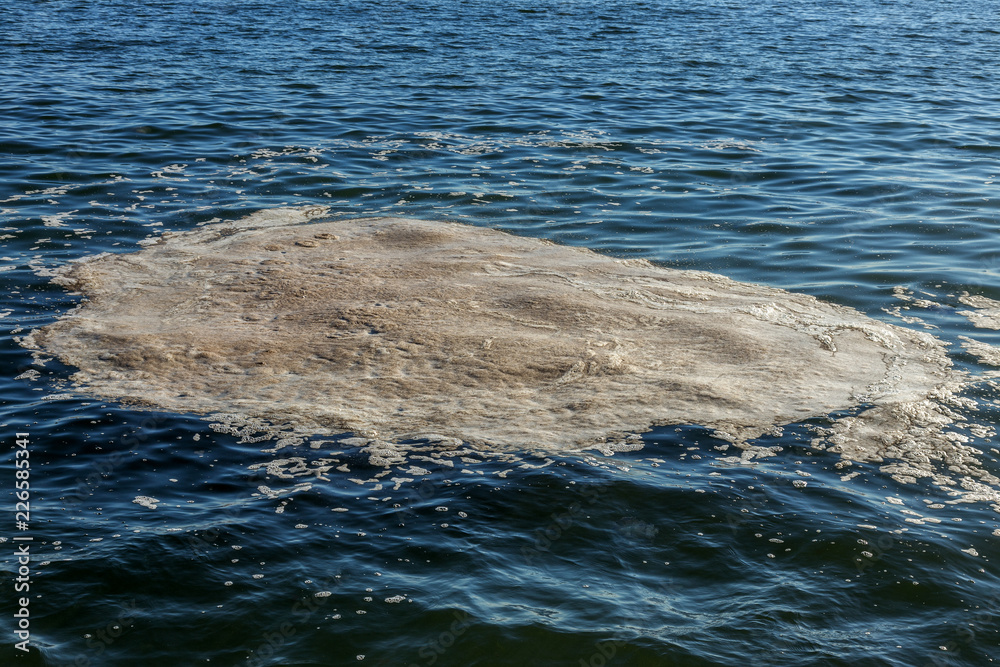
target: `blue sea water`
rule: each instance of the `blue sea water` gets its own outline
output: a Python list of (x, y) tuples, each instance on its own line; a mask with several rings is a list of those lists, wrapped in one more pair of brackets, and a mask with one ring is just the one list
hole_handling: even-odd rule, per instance
[[(269, 453), (196, 417), (95, 401), (62, 385), (73, 369), (37, 364), (15, 340), (79, 303), (44, 274), (70, 261), (101, 252), (130, 252), (151, 236), (280, 206), (323, 205), (338, 216), (391, 215), (459, 221), (806, 293), (899, 325), (924, 328), (893, 316), (899, 286), (929, 306), (912, 310), (949, 346), (956, 366), (980, 375), (991, 369), (962, 347), (963, 337), (1000, 346), (1000, 333), (970, 324), (962, 294), (1000, 299), (1000, 86), (1000, 19), (991, 3), (966, 1), (624, 0), (228, 1), (43, 0), (0, 4), (0, 277), (4, 283), (0, 423), (3, 512), (0, 599), (2, 665), (453, 665), (622, 666), (839, 665), (863, 666), (990, 665), (1000, 658), (1000, 576), (997, 509), (988, 502), (956, 503), (947, 490), (926, 483), (899, 484), (874, 463), (851, 466), (859, 475), (846, 481), (837, 455), (812, 449), (806, 424), (762, 440), (782, 451), (750, 467), (721, 463), (711, 434), (696, 427), (656, 428), (637, 452), (559, 457), (517, 469), (468, 455), (404, 485), (374, 490), (351, 480), (372, 474), (360, 453), (342, 447), (350, 472), (330, 471), (305, 491), (267, 470), (277, 456), (315, 460), (327, 445)], [(967, 389), (963, 418), (981, 427), (967, 434), (987, 470), (1000, 475), (993, 429), (1000, 419), (995, 387), (984, 381)], [(16, 548), (30, 536), (30, 652), (19, 651)], [(19, 532), (15, 517), (18, 448), (30, 451), (30, 526)], [(159, 500), (154, 510), (133, 501), (143, 496)]]

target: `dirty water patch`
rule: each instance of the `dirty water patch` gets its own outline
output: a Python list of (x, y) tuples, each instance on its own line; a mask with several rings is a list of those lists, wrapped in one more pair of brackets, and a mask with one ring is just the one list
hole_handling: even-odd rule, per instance
[(639, 259), (617, 260), (588, 250), (457, 223), (396, 218), (322, 220), (323, 208), (265, 210), (241, 220), (210, 224), (184, 233), (166, 233), (135, 253), (99, 255), (56, 270), (53, 281), (87, 298), (76, 310), (22, 339), (39, 357), (52, 356), (77, 369), (72, 379), (84, 393), (182, 413), (242, 415), (288, 425), (294, 436), (354, 433), (374, 464), (393, 466), (406, 462), (409, 440), (497, 453), (534, 450), (558, 452), (595, 448), (606, 454), (643, 446), (637, 435), (659, 424), (699, 424), (740, 448), (753, 449), (752, 440), (780, 427), (866, 404), (871, 410), (837, 423), (815, 443), (859, 460), (900, 459), (907, 477), (938, 475), (941, 464), (976, 477), (975, 455), (947, 434), (957, 415), (948, 405), (966, 377), (953, 368), (943, 343), (930, 334), (877, 321), (857, 311), (808, 296), (697, 271), (675, 271)]

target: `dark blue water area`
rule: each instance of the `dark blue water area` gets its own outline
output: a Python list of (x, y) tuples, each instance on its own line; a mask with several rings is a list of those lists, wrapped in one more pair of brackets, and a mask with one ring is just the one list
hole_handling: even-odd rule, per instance
[[(36, 361), (16, 340), (77, 306), (80, 298), (49, 282), (48, 270), (99, 252), (134, 252), (146, 238), (279, 206), (328, 206), (328, 216), (392, 215), (458, 221), (801, 292), (856, 308), (874, 318), (928, 331), (948, 345), (956, 366), (980, 377), (993, 368), (963, 348), (965, 338), (1000, 346), (1000, 332), (971, 324), (964, 295), (1000, 299), (997, 185), (1000, 155), (1000, 20), (989, 3), (727, 1), (655, 2), (429, 0), (425, 2), (42, 1), (0, 4), (0, 274), (3, 284), (0, 395), (0, 487), (4, 492), (0, 665), (649, 665), (990, 665), (1000, 656), (1000, 532), (995, 501), (957, 502), (953, 491), (927, 482), (899, 484), (876, 462), (845, 466), (837, 454), (810, 446), (820, 419), (758, 440), (781, 451), (748, 464), (733, 463), (733, 448), (698, 426), (663, 426), (643, 435), (643, 449), (615, 454), (520, 452), (524, 465), (467, 452), (401, 483), (357, 484), (380, 472), (355, 448), (317, 437), (279, 451), (212, 428), (212, 419), (104, 402), (72, 388), (68, 367)], [(988, 473), (999, 475), (997, 386), (986, 378), (964, 389), (960, 417), (979, 428), (964, 434)], [(30, 451), (30, 521), (19, 532), (15, 512), (18, 449)], [(18, 592), (16, 551), (31, 536), (30, 592)], [(29, 653), (16, 648), (22, 594), (29, 598)], [(898, 289), (926, 302), (895, 318)], [(312, 473), (287, 479), (275, 462), (291, 459)], [(320, 470), (333, 451), (346, 469)]]

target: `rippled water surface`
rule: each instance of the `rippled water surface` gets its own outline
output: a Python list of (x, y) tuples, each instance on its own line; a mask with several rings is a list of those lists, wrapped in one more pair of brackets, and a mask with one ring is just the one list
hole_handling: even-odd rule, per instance
[[(639, 451), (546, 457), (524, 452), (516, 465), (467, 450), (383, 472), (348, 442), (261, 440), (197, 416), (169, 414), (93, 400), (62, 383), (73, 370), (52, 362), (40, 367), (15, 339), (71, 309), (80, 299), (49, 283), (46, 272), (85, 255), (136, 250), (149, 237), (278, 206), (327, 205), (331, 216), (393, 215), (459, 221), (811, 294), (889, 322), (929, 331), (949, 345), (955, 366), (980, 376), (994, 368), (967, 350), (968, 339), (1000, 346), (1000, 332), (970, 323), (963, 295), (1000, 299), (997, 184), (1000, 167), (1000, 20), (989, 2), (762, 2), (434, 1), (47, 1), (0, 4), (0, 274), (4, 282), (0, 483), (5, 501), (2, 613), (3, 665), (738, 665), (989, 665), (1000, 657), (999, 500), (970, 501), (929, 482), (899, 483), (876, 462), (844, 467), (836, 454), (811, 447), (812, 422), (760, 439), (777, 453), (744, 465), (723, 461), (725, 444), (703, 429), (664, 427), (645, 434)], [(997, 475), (998, 386), (984, 379), (967, 387), (958, 410), (971, 427), (961, 433), (989, 473)], [(18, 432), (29, 432), (31, 520), (19, 531), (14, 515)], [(15, 549), (30, 543), (30, 592), (17, 592)], [(30, 652), (17, 649), (21, 595), (29, 595)]]

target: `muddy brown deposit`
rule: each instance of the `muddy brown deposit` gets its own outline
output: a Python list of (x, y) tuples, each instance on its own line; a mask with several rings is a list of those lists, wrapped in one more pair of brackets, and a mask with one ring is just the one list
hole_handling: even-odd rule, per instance
[(66, 267), (55, 280), (87, 298), (77, 310), (29, 336), (28, 343), (78, 369), (73, 379), (87, 393), (179, 412), (254, 414), (318, 433), (354, 431), (393, 440), (436, 434), (503, 448), (575, 448), (645, 430), (657, 424), (699, 424), (739, 441), (780, 425), (864, 404), (888, 405), (923, 400), (947, 379), (950, 364), (940, 343), (930, 335), (876, 321), (856, 311), (810, 297), (701, 272), (669, 270), (642, 260), (617, 260), (588, 250), (457, 223), (394, 218), (317, 221), (306, 209), (280, 209), (161, 238), (137, 252), (100, 256)]

